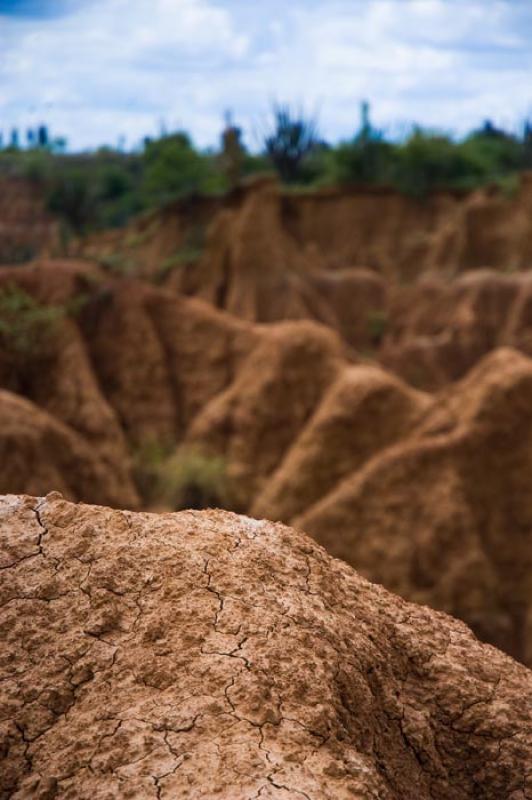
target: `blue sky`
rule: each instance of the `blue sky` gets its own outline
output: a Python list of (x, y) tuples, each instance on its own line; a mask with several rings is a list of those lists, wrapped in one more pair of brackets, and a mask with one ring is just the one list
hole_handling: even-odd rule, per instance
[(249, 0), (0, 0), (0, 131), (47, 122), (54, 133), (66, 135), (72, 149), (117, 142), (122, 135), (129, 146), (164, 126), (188, 129), (201, 147), (217, 143), (225, 109), (232, 109), (236, 121), (244, 128), (250, 146), (273, 100), (290, 102), (318, 115), (321, 134), (332, 140), (350, 137), (358, 125), (360, 100), (371, 100), (373, 121), (393, 133), (401, 132), (413, 121), (460, 133), (488, 118), (512, 128), (532, 113), (532, 1), (524, 0), (265, 0), (260, 3)]

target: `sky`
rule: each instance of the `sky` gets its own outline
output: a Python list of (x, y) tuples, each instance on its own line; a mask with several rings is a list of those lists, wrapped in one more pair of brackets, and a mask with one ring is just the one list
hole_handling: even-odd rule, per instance
[(532, 0), (249, 0), (0, 0), (0, 131), (7, 132), (15, 126), (23, 131), (44, 121), (54, 134), (66, 136), (70, 149), (85, 149), (121, 141), (132, 148), (146, 135), (155, 135), (161, 130), (187, 129), (199, 146), (217, 145), (226, 110), (231, 110), (235, 121), (243, 128), (248, 145), (255, 148), (273, 102), (284, 102), (317, 117), (320, 134), (331, 142), (352, 137), (358, 126), (361, 100), (370, 100), (372, 121), (391, 135), (400, 136), (414, 122), (459, 134), (489, 118), (505, 127), (515, 127), (532, 114)]

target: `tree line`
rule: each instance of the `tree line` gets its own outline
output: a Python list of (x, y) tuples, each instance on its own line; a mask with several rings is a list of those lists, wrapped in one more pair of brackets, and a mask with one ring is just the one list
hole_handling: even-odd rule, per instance
[(69, 227), (76, 231), (122, 225), (133, 215), (190, 194), (221, 194), (236, 186), (243, 179), (255, 173), (274, 172), (288, 186), (296, 190), (335, 185), (388, 186), (420, 199), (433, 190), (467, 191), (493, 183), (506, 193), (516, 189), (521, 171), (532, 169), (532, 126), (526, 122), (519, 133), (504, 130), (488, 120), (460, 139), (440, 131), (414, 126), (403, 138), (394, 140), (372, 124), (369, 105), (363, 103), (358, 128), (351, 139), (332, 144), (324, 140), (315, 119), (287, 105), (275, 105), (261, 131), (259, 151), (253, 152), (245, 146), (242, 131), (227, 114), (217, 149), (198, 149), (186, 132), (163, 133), (157, 138), (146, 138), (136, 151), (126, 152), (119, 148), (105, 147), (86, 153), (68, 153), (63, 137), (52, 137), (45, 125), (26, 131), (25, 143), (13, 130), (7, 140), (0, 138), (0, 173), (21, 175), (39, 185), (45, 194), (49, 208), (62, 216)]

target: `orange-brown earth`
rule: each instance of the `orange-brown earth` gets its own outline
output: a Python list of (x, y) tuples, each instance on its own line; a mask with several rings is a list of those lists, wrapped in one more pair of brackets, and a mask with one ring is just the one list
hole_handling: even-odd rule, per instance
[(492, 647), (480, 644), (462, 622), (407, 602), (370, 583), (297, 530), (222, 512), (185, 512), (162, 515), (138, 514), (68, 503), (55, 493), (44, 499), (12, 496), (0, 499), (1, 627), (3, 634), (0, 692), (2, 743), (0, 750), (0, 797), (16, 800), (66, 798), (224, 798), (231, 800), (269, 798), (419, 800), (524, 800), (532, 796), (532, 673)]
[[(271, 178), (256, 179), (221, 199), (198, 197), (181, 201), (134, 221), (126, 230), (97, 235), (74, 246), (77, 253), (92, 256), (123, 257), (122, 266), (138, 270), (143, 275), (164, 277), (164, 260), (175, 257), (181, 268), (172, 278), (190, 292), (208, 295), (219, 305), (234, 313), (244, 313), (259, 321), (267, 321), (290, 309), (284, 298), (274, 297), (270, 304), (265, 301), (274, 282), (280, 280), (299, 303), (298, 272), (306, 277), (313, 271), (333, 272), (354, 268), (369, 268), (391, 282), (406, 282), (432, 270), (451, 276), (467, 270), (489, 267), (504, 272), (531, 268), (532, 259), (532, 173), (523, 173), (517, 193), (511, 199), (490, 188), (468, 194), (438, 192), (421, 199), (410, 198), (388, 188), (327, 189), (295, 193), (282, 190)], [(266, 275), (260, 268), (267, 265)]]
[[(524, 174), (516, 195), (510, 199), (488, 188), (471, 194), (435, 193), (420, 201), (385, 189), (331, 189), (302, 193), (285, 192), (270, 178), (257, 179), (224, 198), (190, 198), (134, 220), (126, 229), (97, 234), (69, 246), (74, 255), (98, 261), (116, 275), (158, 283), (173, 292), (202, 299), (234, 316), (255, 323), (308, 319), (330, 326), (358, 353), (377, 360), (419, 388), (436, 389), (464, 376), (478, 359), (497, 346), (512, 346), (532, 355), (531, 298), (532, 236), (532, 174)], [(29, 249), (51, 250), (53, 229), (34, 190), (19, 180), (14, 187), (7, 181), (0, 195), (0, 254), (10, 232), (26, 238)]]
[(144, 216), (125, 230), (95, 236), (76, 246), (76, 253), (100, 260), (120, 273), (157, 282), (175, 292), (199, 298), (240, 318), (257, 323), (304, 319), (320, 322), (335, 330), (353, 350), (378, 361), (420, 388), (436, 389), (462, 377), (485, 353), (498, 346), (511, 346), (532, 354), (531, 278), (532, 254), (532, 177), (524, 174), (519, 191), (512, 200), (486, 189), (469, 195), (433, 194), (421, 202), (387, 190), (326, 190), (302, 194), (285, 193), (271, 180), (259, 180), (222, 200), (198, 199), (174, 204), (160, 213)]
[[(532, 361), (515, 350), (499, 348), (485, 356), (463, 380), (433, 394), (417, 390), (381, 366), (356, 358), (337, 333), (308, 319), (259, 325), (217, 310), (210, 304), (145, 282), (113, 278), (87, 262), (45, 262), (0, 271), (0, 289), (15, 282), (41, 302), (68, 307), (73, 298), (84, 298), (73, 313), (57, 321), (45, 355), (30, 363), (10, 358), (8, 339), (0, 340), (0, 406), (2, 410), (0, 492), (43, 494), (57, 488), (68, 498), (134, 509), (144, 502), (133, 469), (133, 455), (154, 442), (170, 450), (188, 448), (222, 461), (232, 489), (231, 506), (237, 510), (302, 526), (336, 555), (403, 596), (461, 616), (481, 638), (532, 664), (532, 508), (529, 487), (532, 470)], [(493, 322), (500, 318), (496, 291), (466, 303)], [(449, 313), (459, 311), (449, 301)]]
[(40, 303), (65, 309), (45, 346), (15, 357), (8, 333), (0, 331), (0, 492), (43, 494), (55, 488), (71, 499), (133, 509), (151, 502), (137, 470), (139, 455), (155, 446), (166, 452), (197, 452), (224, 465), (233, 509), (302, 526), (334, 554), (408, 599), (428, 604), (464, 619), (483, 638), (532, 665), (532, 510), (528, 489), (532, 472), (532, 273), (517, 271), (532, 264), (532, 184), (526, 175), (514, 200), (485, 190), (469, 196), (433, 195), (423, 203), (382, 190), (289, 194), (267, 179), (239, 189), (225, 199), (192, 199), (138, 220), (125, 231), (100, 234), (76, 246), (84, 258), (40, 259), (28, 265), (0, 268), (0, 291), (15, 283)]

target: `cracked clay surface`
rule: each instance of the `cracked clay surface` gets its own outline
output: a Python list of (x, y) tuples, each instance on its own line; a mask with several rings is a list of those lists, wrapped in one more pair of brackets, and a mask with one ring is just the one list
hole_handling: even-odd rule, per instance
[(56, 493), (44, 499), (10, 496), (0, 499), (0, 725), (0, 798), (89, 798), (95, 800), (122, 798), (253, 800), (299, 798), (310, 800), (451, 800), (467, 798), (522, 800), (532, 797), (532, 673), (492, 647), (480, 644), (463, 624), (437, 612), (408, 603), (366, 581), (297, 530), (215, 511), (151, 515), (72, 504)]

